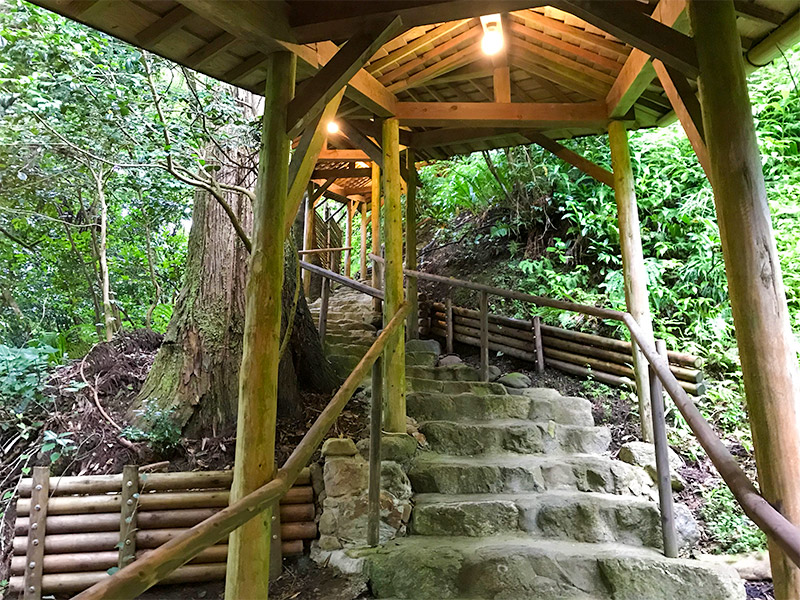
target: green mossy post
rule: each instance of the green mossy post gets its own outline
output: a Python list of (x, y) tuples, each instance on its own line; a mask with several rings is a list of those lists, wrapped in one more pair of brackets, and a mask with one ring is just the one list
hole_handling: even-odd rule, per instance
[(360, 228), (360, 278), (362, 281), (366, 281), (367, 275), (367, 248), (366, 244), (367, 236), (367, 213), (366, 202), (362, 201), (360, 204), (360, 213), (361, 217)]
[[(761, 492), (767, 501), (794, 524), (800, 526), (800, 375), (767, 199), (737, 27), (734, 3), (728, 0), (715, 2), (690, 2), (690, 13), (698, 53), (700, 99), (730, 299), (743, 375)], [(769, 547), (776, 600), (800, 599), (800, 570), (773, 542)]]
[[(403, 275), (403, 220), (401, 198), (400, 158), (399, 139), (399, 121), (393, 117), (384, 121), (382, 133), (383, 165), (383, 184), (385, 203), (385, 234), (386, 238), (385, 259), (385, 299), (383, 305), (383, 318), (384, 326), (389, 323), (404, 301)], [(405, 332), (402, 326), (387, 344), (384, 356), (384, 378), (386, 411), (384, 421), (385, 430), (392, 433), (406, 433), (405, 362)]]
[[(412, 148), (407, 148), (406, 153), (407, 177), (406, 210), (406, 269), (417, 270), (417, 234), (416, 229), (417, 221), (416, 198), (416, 184), (415, 153)], [(407, 322), (407, 334), (410, 339), (415, 339), (419, 337), (418, 285), (417, 278), (409, 277), (407, 283), (407, 293), (411, 309)]]
[[(380, 214), (381, 206), (381, 174), (379, 165), (373, 161), (372, 165), (371, 182), (371, 221), (372, 243), (372, 255), (381, 256)], [(380, 273), (378, 264), (372, 264), (372, 287), (377, 289), (381, 288)], [(373, 309), (378, 313), (381, 309), (381, 301), (377, 298), (373, 298)]]
[[(303, 250), (307, 251), (314, 249), (315, 242), (314, 221), (314, 207), (313, 190), (314, 186), (312, 182), (309, 182), (305, 199), (304, 233), (303, 244)], [(307, 298), (310, 296), (311, 280), (312, 275), (310, 271), (303, 271), (303, 283), (304, 293)], [(311, 256), (302, 258), (311, 262)]]
[[(622, 257), (624, 285), (627, 309), (649, 338), (653, 340), (653, 330), (648, 298), (647, 279), (644, 263), (636, 196), (626, 128), (622, 121), (611, 121), (608, 128), (614, 179), (615, 200), (617, 205), (620, 241)], [(648, 443), (654, 440), (649, 387), (648, 363), (638, 348), (634, 345), (633, 360), (639, 405), (642, 439)]]
[[(295, 55), (288, 52), (278, 52), (268, 55), (264, 111), (256, 199), (253, 206), (254, 218), (249, 274), (246, 290), (245, 319), (238, 405), (236, 455), (230, 499), (231, 504), (272, 480), (275, 474), (274, 454), (277, 401), (284, 244), (288, 183), (288, 171), (291, 141), (287, 134), (287, 106), (293, 95), (296, 63)], [(267, 599), (269, 585), (272, 509), (268, 509), (232, 533), (229, 538), (225, 597)]]

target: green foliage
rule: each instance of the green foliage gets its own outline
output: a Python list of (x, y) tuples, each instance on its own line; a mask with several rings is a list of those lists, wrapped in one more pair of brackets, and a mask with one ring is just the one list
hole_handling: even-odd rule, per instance
[(154, 400), (146, 403), (144, 407), (136, 412), (146, 429), (130, 426), (123, 429), (120, 435), (133, 441), (147, 441), (156, 452), (166, 453), (181, 445), (181, 429), (170, 410), (159, 408)]
[(43, 391), (47, 380), (51, 358), (57, 355), (59, 351), (55, 348), (48, 346), (17, 348), (0, 345), (0, 410), (23, 414), (31, 404), (40, 404), (44, 399)]
[(702, 513), (708, 529), (717, 544), (715, 551), (719, 553), (740, 553), (766, 549), (766, 536), (743, 513), (730, 490), (723, 482), (716, 487), (704, 490), (703, 497), (705, 502)]
[(74, 453), (77, 449), (75, 442), (72, 438), (73, 432), (65, 432), (57, 433), (49, 430), (45, 430), (43, 436), (43, 442), (40, 451), (41, 455), (48, 456), (51, 464), (53, 464), (60, 460), (63, 456), (68, 456)]

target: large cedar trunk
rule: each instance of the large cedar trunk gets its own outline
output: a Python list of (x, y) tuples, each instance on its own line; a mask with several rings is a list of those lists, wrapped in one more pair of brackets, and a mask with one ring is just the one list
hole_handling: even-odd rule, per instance
[[(195, 194), (192, 228), (189, 237), (185, 282), (160, 350), (136, 403), (136, 408), (146, 414), (155, 407), (183, 428), (184, 435), (229, 435), (235, 433), (239, 372), (241, 359), (248, 255), (224, 211), (210, 194), (199, 191)], [(330, 391), (339, 383), (323, 354), (316, 328), (301, 290), (289, 345), (280, 365), (278, 408), (281, 415), (297, 414), (301, 410), (299, 390)], [(295, 242), (292, 238), (285, 244), (285, 277), (283, 291), (282, 331), (285, 331), (294, 296), (297, 262)], [(247, 199), (228, 193), (226, 197), (246, 232), (251, 230), (252, 210)], [(146, 427), (146, 418), (136, 421)]]

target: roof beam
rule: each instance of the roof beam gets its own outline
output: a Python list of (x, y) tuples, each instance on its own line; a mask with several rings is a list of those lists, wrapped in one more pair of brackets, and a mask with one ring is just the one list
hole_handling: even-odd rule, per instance
[(536, 25), (544, 31), (552, 31), (560, 33), (580, 43), (590, 47), (597, 51), (606, 51), (614, 54), (619, 58), (625, 59), (628, 54), (626, 47), (621, 43), (570, 25), (562, 21), (548, 17), (532, 10), (525, 10), (513, 14), (520, 18), (529, 26)]
[[(366, 153), (371, 158), (369, 159), (382, 167), (383, 161), (383, 153), (379, 145), (374, 142), (365, 135), (356, 127), (351, 123), (343, 120), (340, 124), (340, 129), (353, 145)], [(370, 176), (371, 173), (366, 176)]]
[(707, 177), (711, 181), (710, 161), (707, 148), (705, 143), (701, 109), (697, 98), (688, 81), (683, 75), (668, 67), (656, 59), (653, 64), (655, 70), (673, 109), (683, 128)]
[[(652, 65), (649, 54), (635, 47), (628, 57), (614, 84), (606, 97), (610, 116), (617, 117), (624, 115), (629, 111), (651, 83), (656, 75)], [(686, 14), (686, 0), (660, 0), (651, 17), (670, 27), (676, 26), (678, 30), (688, 29), (688, 18)]]
[(480, 58), (481, 52), (479, 48), (471, 45), (456, 52), (440, 61), (435, 63), (405, 79), (393, 82), (386, 88), (392, 92), (407, 89), (423, 85), (427, 82), (435, 78), (450, 72), (458, 68), (468, 64)]
[(613, 188), (613, 173), (583, 157), (554, 140), (538, 132), (520, 132), (532, 142), (547, 150), (562, 160), (575, 167), (599, 182)]
[(203, 64), (226, 49), (238, 40), (235, 36), (227, 32), (223, 32), (213, 40), (188, 56), (185, 60), (185, 64), (190, 68), (197, 69)]
[(363, 151), (359, 149), (326, 149), (321, 151), (318, 157), (318, 162), (326, 161), (327, 162), (371, 162), (372, 159)]
[[(322, 196), (324, 192), (328, 190), (334, 182), (336, 178), (329, 178), (321, 185), (317, 185), (311, 195), (311, 200), (312, 204), (316, 202), (316, 200)], [(312, 179), (314, 179), (313, 174), (312, 175)]]
[(372, 57), (378, 49), (395, 36), (401, 30), (402, 22), (400, 18), (396, 18), (370, 31), (364, 31), (350, 39), (335, 53), (315, 75), (299, 84), (294, 98), (289, 104), (287, 116), (287, 126), (290, 137), (294, 137), (310, 122), (314, 120), (327, 104)]
[(394, 64), (407, 57), (413, 55), (419, 50), (431, 44), (433, 44), (440, 38), (455, 32), (469, 23), (469, 19), (465, 19), (456, 21), (444, 23), (421, 36), (401, 46), (396, 50), (385, 56), (371, 62), (365, 69), (374, 76), (390, 65)]
[(316, 168), (312, 173), (311, 178), (312, 180), (319, 179), (331, 179), (354, 178), (371, 177), (371, 168), (361, 168), (351, 169), (346, 168), (332, 169)]
[(144, 46), (151, 46), (157, 44), (173, 32), (181, 27), (187, 20), (193, 16), (193, 12), (184, 6), (178, 5), (168, 12), (162, 17), (139, 33), (136, 37), (137, 42)]
[(696, 49), (692, 38), (641, 12), (641, 4), (633, 0), (618, 0), (612, 3), (601, 0), (553, 0), (554, 4), (560, 8), (615, 36), (619, 39), (659, 59), (690, 77), (696, 78), (699, 71)]
[(480, 124), (484, 126), (515, 127), (604, 126), (608, 120), (605, 102), (569, 103), (423, 103), (407, 103), (401, 102), (396, 105), (396, 116), (403, 125), (431, 127), (436, 126)]
[(490, 127), (470, 127), (466, 128), (441, 128), (412, 134), (412, 147), (416, 150), (444, 147), (502, 137), (507, 137), (517, 135), (516, 131), (508, 128)]
[(298, 43), (305, 44), (331, 39), (347, 39), (361, 29), (365, 23), (389, 15), (401, 16), (407, 29), (415, 27), (477, 17), (488, 14), (508, 12), (549, 4), (548, 0), (405, 0), (398, 1), (376, 0), (371, 2), (355, 1), (305, 0), (295, 4), (297, 10), (292, 15), (293, 33)]

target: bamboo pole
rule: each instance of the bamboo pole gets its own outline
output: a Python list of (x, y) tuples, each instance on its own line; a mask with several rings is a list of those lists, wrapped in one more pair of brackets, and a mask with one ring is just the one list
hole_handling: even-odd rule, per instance
[[(240, 372), (236, 451), (233, 482), (231, 489), (231, 504), (235, 503), (271, 480), (275, 474), (274, 454), (281, 316), (284, 228), (287, 209), (288, 171), (291, 141), (287, 134), (287, 106), (293, 95), (296, 63), (296, 56), (288, 52), (275, 52), (266, 57), (267, 72), (257, 192), (253, 207), (253, 234), (246, 297), (242, 360)], [(225, 596), (231, 598), (268, 598), (272, 510), (268, 509), (234, 531), (230, 537)]]
[[(313, 251), (315, 243), (315, 233), (314, 229), (315, 225), (315, 215), (313, 195), (314, 182), (309, 182), (306, 194), (305, 203), (304, 235), (303, 240), (303, 251), (308, 252)], [(304, 293), (307, 299), (310, 295), (311, 283), (311, 272), (305, 271), (303, 275), (303, 282)]]
[(266, 484), (137, 561), (134, 567), (129, 565), (106, 580), (97, 583), (74, 598), (74, 600), (103, 600), (107, 598), (118, 600), (130, 600), (164, 579), (176, 569), (190, 560), (205, 548), (222, 540), (232, 531), (257, 516), (285, 493), (314, 454), (377, 358), (384, 350), (392, 334), (402, 326), (410, 307), (405, 303), (362, 358), (273, 479)]
[[(728, 285), (761, 489), (765, 499), (795, 525), (800, 526), (800, 378), (796, 343), (792, 334), (780, 266), (772, 226), (742, 57), (734, 4), (728, 0), (717, 2), (690, 2), (690, 15), (698, 54), (700, 99)], [(769, 550), (777, 600), (800, 598), (800, 568), (795, 567), (775, 541), (771, 540)]]
[[(415, 153), (412, 148), (407, 148), (406, 153), (407, 186), (406, 199), (406, 252), (405, 269), (417, 269), (417, 231), (416, 182)], [(412, 306), (408, 317), (407, 334), (410, 339), (419, 339), (418, 279), (410, 276), (407, 280), (407, 297)]]
[[(379, 165), (373, 161), (371, 168), (371, 222), (372, 248), (371, 253), (375, 255), (380, 255), (381, 247), (380, 219), (381, 203), (381, 171)], [(379, 271), (376, 264), (373, 264), (372, 275), (372, 287), (376, 289), (382, 289)], [(373, 310), (378, 313), (381, 309), (381, 302), (376, 297), (373, 301)]]
[(367, 281), (367, 217), (366, 202), (362, 202), (360, 205), (360, 214), (361, 216), (360, 223), (360, 281)]
[[(636, 197), (626, 129), (622, 121), (610, 121), (608, 128), (614, 177), (614, 188), (617, 207), (625, 294), (628, 311), (642, 327), (649, 338), (653, 336), (647, 288), (647, 275), (645, 270)], [(649, 383), (647, 366), (640, 351), (634, 347), (633, 354), (633, 362), (637, 386), (642, 437), (644, 441), (653, 442), (651, 406), (649, 395)]]
[[(384, 272), (385, 286), (385, 300), (383, 310), (383, 321), (386, 325), (394, 316), (404, 301), (403, 250), (403, 220), (400, 187), (399, 122), (395, 117), (383, 121), (382, 141), (383, 159), (383, 184), (385, 203), (385, 216), (386, 255)], [(406, 433), (405, 362), (405, 333), (402, 327), (393, 336), (386, 349), (383, 360), (385, 395), (385, 430), (392, 433)]]

